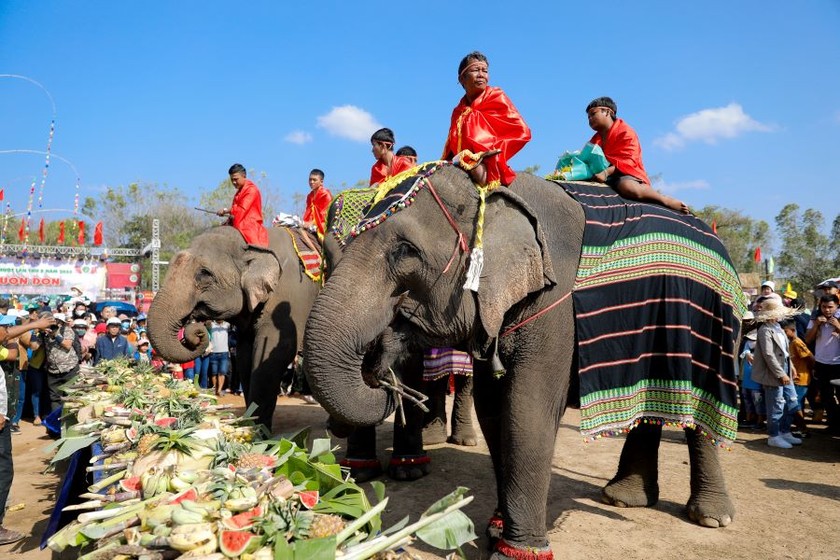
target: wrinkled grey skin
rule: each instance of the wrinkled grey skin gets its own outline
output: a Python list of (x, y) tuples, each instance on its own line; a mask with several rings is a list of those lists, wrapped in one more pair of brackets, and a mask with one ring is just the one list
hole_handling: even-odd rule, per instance
[[(424, 415), (422, 410), (407, 401), (404, 413), (406, 423), (396, 422), (394, 427), (392, 460), (426, 457), (424, 446), (447, 441), (457, 445), (476, 445), (475, 433), (472, 424), (472, 379), (468, 379), (469, 383), (459, 382), (455, 410), (453, 414), (453, 433), (448, 439), (446, 433), (447, 423), (445, 407), (446, 380), (425, 384), (422, 379), (423, 369), (422, 356), (423, 348), (412, 344), (410, 340), (400, 340), (390, 328), (386, 335), (378, 338), (370, 347), (364, 369), (369, 372), (381, 372), (391, 367), (399, 373), (402, 383), (427, 394), (430, 412)], [(357, 482), (363, 482), (378, 476), (383, 472), (377, 456), (375, 426), (365, 426), (354, 429), (331, 419), (330, 424), (332, 432), (339, 437), (347, 437), (347, 447), (345, 456), (348, 460), (370, 462), (367, 466), (350, 465), (350, 473)], [(387, 472), (392, 479), (402, 481), (414, 481), (430, 473), (429, 463), (397, 463), (388, 465)], [(324, 240), (325, 267), (327, 279), (342, 260), (343, 248), (332, 234), (328, 234)], [(329, 224), (333, 223), (334, 217), (332, 207), (327, 219)]]
[[(306, 318), (320, 286), (303, 273), (289, 236), (283, 228), (269, 228), (269, 250), (247, 246), (239, 231), (229, 226), (220, 226), (203, 233), (194, 239), (189, 248), (178, 253), (172, 260), (162, 286), (152, 303), (148, 315), (148, 334), (153, 348), (166, 360), (181, 363), (192, 360), (201, 355), (209, 342), (208, 334), (201, 321), (208, 319), (224, 319), (238, 327), (236, 367), (243, 385), (246, 403), (257, 403), (256, 417), (270, 430), (282, 373), (292, 361), (301, 344)], [(185, 326), (184, 341), (179, 341), (178, 331)], [(188, 323), (193, 318), (198, 323)]]
[[(493, 339), (506, 329), (555, 302), (572, 289), (580, 253), (584, 220), (581, 207), (555, 185), (524, 173), (508, 188), (501, 188), (488, 196), (484, 237), (485, 264), (478, 294), (462, 290), (468, 256), (461, 253), (448, 274), (442, 274), (456, 244), (456, 234), (428, 190), (421, 191), (411, 206), (355, 239), (346, 249), (342, 263), (317, 298), (307, 322), (304, 345), (309, 382), (322, 407), (343, 422), (359, 425), (374, 425), (394, 411), (394, 400), (387, 391), (365, 382), (359, 370), (370, 342), (388, 329), (401, 333), (401, 338), (426, 346), (463, 346), (489, 358)], [(504, 520), (503, 538), (515, 547), (546, 547), (546, 506), (556, 432), (569, 395), (575, 337), (572, 305), (570, 297), (550, 312), (500, 340), (499, 354), (508, 372), (499, 379), (492, 377), (487, 361), (475, 360), (475, 407), (490, 452), (497, 482), (498, 508)], [(652, 427), (633, 430), (625, 443), (616, 477), (604, 487), (603, 500), (621, 506), (648, 506), (658, 500), (657, 463), (660, 430)], [(690, 517), (705, 526), (723, 526), (734, 516), (715, 449), (690, 429), (687, 433), (691, 470)], [(473, 246), (478, 203), (476, 191), (464, 172), (448, 166), (431, 177), (431, 181), (460, 230)], [(310, 360), (317, 353), (322, 359)]]

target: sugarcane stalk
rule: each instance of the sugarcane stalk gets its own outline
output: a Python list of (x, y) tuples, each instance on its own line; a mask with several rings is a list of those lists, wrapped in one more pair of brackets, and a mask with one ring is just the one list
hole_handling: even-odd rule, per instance
[(103, 448), (103, 453), (111, 454), (131, 448), (132, 443), (128, 441), (125, 442), (121, 442), (116, 444), (109, 445)]
[(120, 462), (118, 463), (113, 463), (86, 467), (86, 472), (93, 472), (106, 471), (118, 469), (126, 469), (129, 467), (129, 463), (125, 462)]
[(90, 500), (97, 500), (110, 503), (117, 502), (124, 502), (124, 501), (141, 497), (139, 492), (130, 491), (128, 492), (120, 492), (113, 494), (83, 493), (78, 497)]
[[(84, 503), (67, 506), (62, 509), (63, 512), (72, 511), (95, 509), (103, 507), (108, 504), (115, 502), (112, 500), (100, 500), (96, 499)], [(139, 498), (133, 498), (120, 503), (123, 505), (129, 505), (139, 503)]]
[(130, 419), (121, 417), (102, 417), (102, 421), (106, 423), (111, 425), (115, 425), (125, 427), (129, 427), (132, 425), (132, 421)]
[[(383, 540), (372, 545), (365, 543), (355, 546), (351, 551), (346, 551), (341, 560), (362, 560), (382, 551), (386, 550), (401, 542), (418, 530), (440, 519), (455, 510), (463, 507), (473, 500), (473, 496), (469, 496), (452, 505), (440, 512), (424, 517), (412, 524), (389, 536)], [(343, 531), (338, 535), (340, 536), (345, 532)]]
[(351, 536), (371, 519), (385, 509), (390, 498), (386, 497), (378, 504), (358, 518), (350, 523), (340, 532), (336, 536), (336, 547), (344, 541)]
[(136, 516), (126, 521), (122, 521), (118, 523), (106, 533), (102, 537), (103, 539), (111, 537), (117, 535), (121, 533), (126, 529), (140, 524), (140, 520), (139, 516)]
[(110, 485), (124, 478), (127, 473), (126, 468), (115, 473), (108, 477), (103, 479), (96, 483), (88, 487), (89, 492), (98, 492)]
[(82, 523), (86, 523), (108, 519), (119, 516), (125, 513), (128, 513), (128, 510), (134, 508), (136, 504), (131, 506), (118, 507), (83, 513), (78, 516), (78, 521)]

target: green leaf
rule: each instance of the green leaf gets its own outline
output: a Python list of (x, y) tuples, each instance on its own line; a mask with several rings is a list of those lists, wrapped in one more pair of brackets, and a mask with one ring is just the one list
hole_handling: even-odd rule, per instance
[(382, 531), (381, 535), (387, 535), (392, 534), (403, 529), (408, 523), (410, 518), (407, 516), (401, 520), (388, 528), (386, 530)]
[(324, 560), (335, 559), (336, 551), (336, 540), (335, 536), (325, 537), (326, 538), (298, 540), (294, 542), (294, 560), (311, 560), (313, 559)]
[(385, 496), (385, 485), (381, 481), (375, 480), (370, 483), (376, 497), (377, 503), (382, 501)]
[(445, 550), (455, 549), (466, 543), (476, 539), (473, 522), (462, 512), (458, 510), (451, 512), (440, 519), (418, 530), (415, 535), (428, 544), (437, 548)]
[(61, 446), (55, 456), (52, 458), (51, 463), (55, 463), (70, 457), (74, 453), (79, 450), (88, 447), (93, 443), (99, 440), (99, 436), (87, 436), (83, 437), (65, 438)]
[(308, 457), (310, 461), (311, 461), (322, 455), (331, 451), (332, 447), (330, 439), (326, 438), (320, 438), (318, 439), (314, 439), (312, 443), (312, 448), (310, 452)]
[(469, 488), (463, 487), (458, 487), (455, 491), (445, 496), (433, 504), (423, 513), (421, 517), (424, 517), (443, 511), (452, 505), (462, 500), (465, 494), (469, 492)]
[(274, 560), (294, 560), (294, 550), (292, 546), (283, 538), (279, 538), (274, 545)]

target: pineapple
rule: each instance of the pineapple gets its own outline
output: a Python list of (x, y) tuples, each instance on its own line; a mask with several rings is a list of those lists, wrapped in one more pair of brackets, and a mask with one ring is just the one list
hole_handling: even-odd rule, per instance
[(276, 460), (270, 456), (258, 453), (243, 453), (233, 462), (234, 466), (239, 469), (263, 468), (266, 467), (271, 468), (276, 464)]
[(138, 443), (137, 450), (138, 456), (144, 456), (151, 452), (155, 444), (159, 438), (158, 434), (151, 433), (147, 433), (141, 437)]
[(327, 537), (338, 534), (345, 528), (345, 522), (340, 516), (331, 514), (326, 515), (322, 514), (316, 514), (308, 529), (308, 537), (314, 539)]

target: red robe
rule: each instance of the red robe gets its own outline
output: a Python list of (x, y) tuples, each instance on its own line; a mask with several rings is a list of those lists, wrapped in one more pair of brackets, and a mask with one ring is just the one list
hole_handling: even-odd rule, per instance
[(322, 186), (314, 191), (310, 191), (306, 198), (306, 209), (302, 220), (307, 223), (314, 223), (320, 236), (324, 236), (325, 230), (326, 218), (329, 206), (333, 197), (329, 190)]
[(370, 186), (383, 181), (415, 166), (410, 159), (404, 156), (400, 156), (394, 155), (392, 159), (390, 167), (378, 159), (371, 168)]
[(484, 160), (487, 170), (487, 183), (491, 184), (497, 181), (506, 186), (514, 181), (516, 174), (507, 163), (531, 138), (531, 131), (511, 101), (500, 88), (488, 86), (483, 93), (470, 104), (463, 98), (453, 111), (447, 140), (443, 154), (443, 159), (451, 159), (465, 149), (475, 153), (500, 148), (500, 154)]
[(642, 160), (642, 152), (638, 136), (634, 130), (623, 119), (617, 118), (607, 133), (606, 140), (602, 139), (601, 134), (597, 132), (589, 142), (601, 146), (606, 158), (621, 174), (628, 175), (640, 180), (650, 186), (650, 181), (646, 173)]
[(251, 180), (245, 179), (245, 184), (235, 193), (231, 207), (230, 224), (241, 232), (247, 244), (268, 248), (268, 232), (264, 227), (260, 192), (258, 188)]

